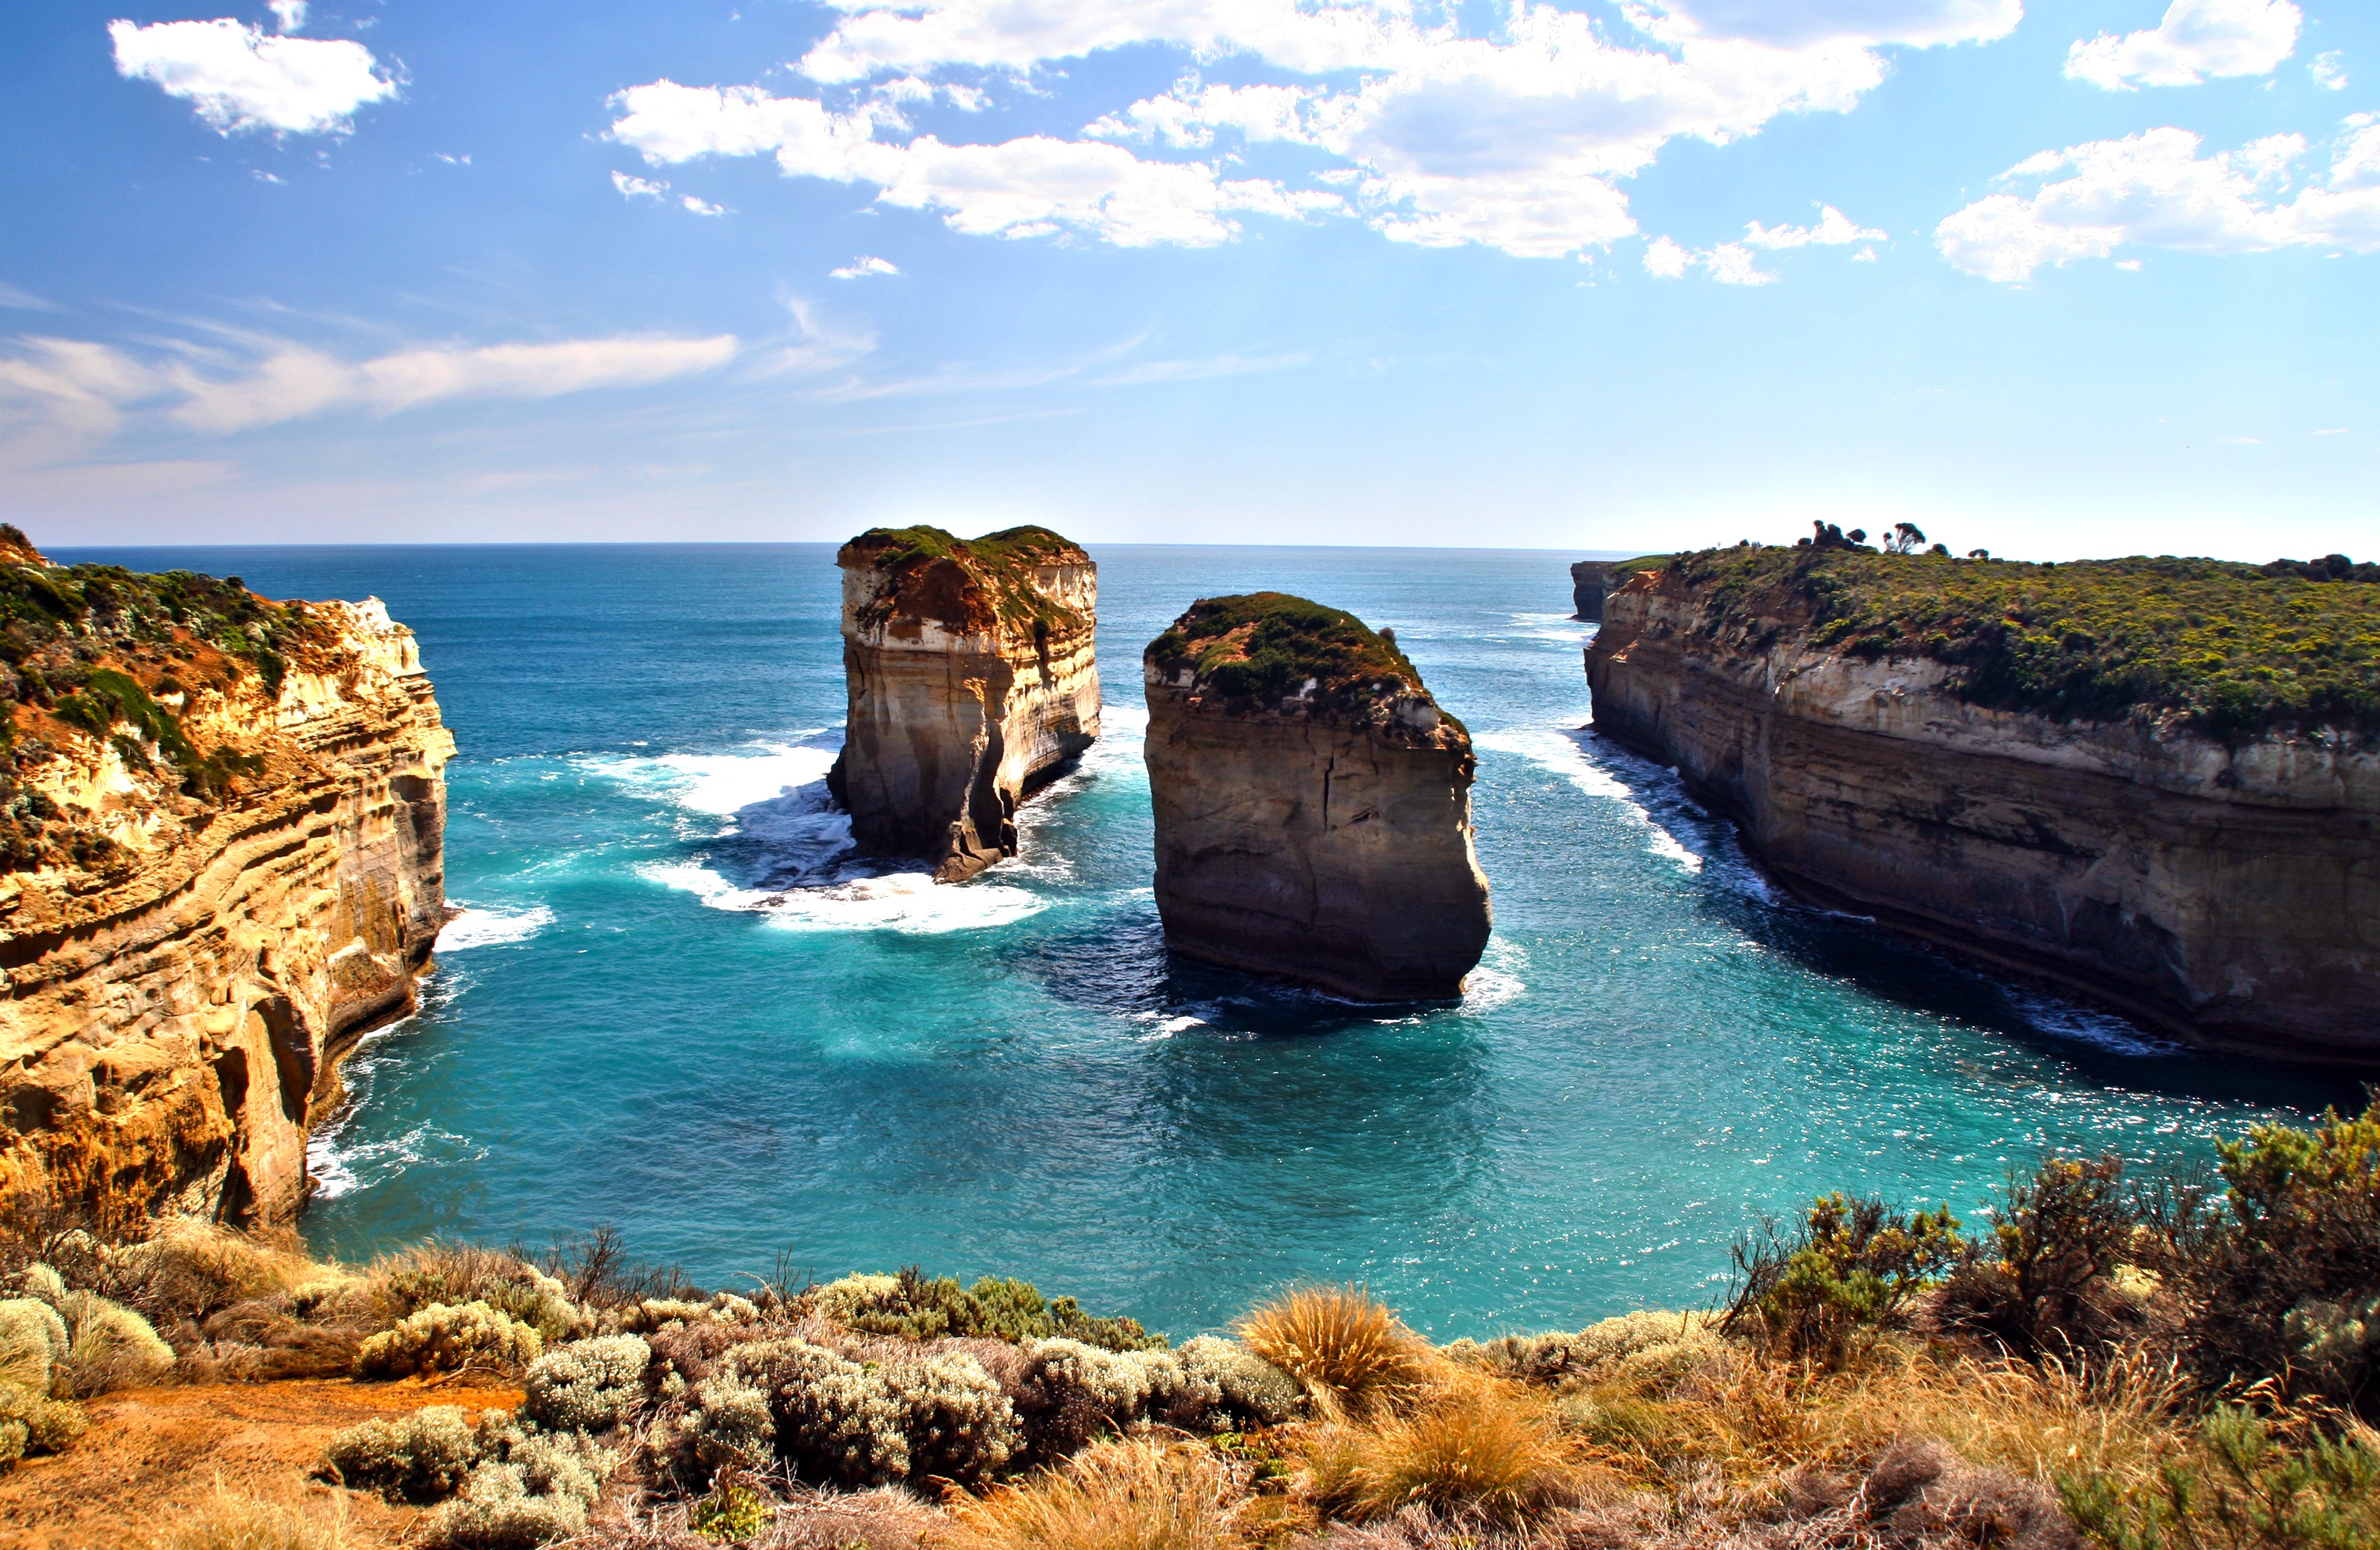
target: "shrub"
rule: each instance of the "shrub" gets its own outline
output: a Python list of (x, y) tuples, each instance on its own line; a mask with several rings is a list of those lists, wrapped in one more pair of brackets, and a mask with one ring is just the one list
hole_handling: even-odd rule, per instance
[(907, 1477), (910, 1463), (905, 1409), (876, 1373), (818, 1346), (791, 1339), (775, 1345), (781, 1353), (767, 1371), (774, 1394), (768, 1417), (774, 1422), (779, 1452), (808, 1478), (848, 1485), (883, 1484)]
[(324, 1459), (338, 1480), (349, 1488), (374, 1491), (392, 1502), (425, 1503), (442, 1499), (459, 1488), (474, 1467), (493, 1449), (493, 1434), (504, 1422), (487, 1416), (475, 1427), (460, 1407), (433, 1406), (394, 1420), (372, 1420), (339, 1434), (327, 1446)]
[(357, 1358), (357, 1375), (369, 1379), (392, 1379), (415, 1375), (471, 1371), (510, 1373), (539, 1360), (543, 1345), (536, 1330), (523, 1326), (482, 1301), (453, 1306), (434, 1302), (365, 1342)]
[(1127, 1317), (1099, 1318), (1084, 1313), (1072, 1297), (1049, 1300), (1029, 1282), (983, 1276), (970, 1289), (953, 1277), (928, 1277), (914, 1265), (894, 1275), (861, 1275), (844, 1277), (814, 1293), (814, 1307), (819, 1315), (855, 1332), (920, 1341), (945, 1337), (990, 1338), (1014, 1342), (1059, 1336), (1117, 1350), (1160, 1349), (1167, 1343)]
[(1027, 1362), (1023, 1383), (1037, 1399), (1029, 1422), (1038, 1447), (1044, 1456), (1068, 1453), (1101, 1432), (1123, 1428), (1158, 1413), (1188, 1426), (1203, 1422), (1222, 1401), (1219, 1385), (1194, 1385), (1179, 1359), (1170, 1352), (1114, 1352), (1065, 1338), (1033, 1342), (1023, 1348)]
[(348, 1541), (340, 1518), (310, 1515), (297, 1507), (236, 1495), (219, 1484), (210, 1499), (197, 1507), (176, 1509), (171, 1524), (147, 1541), (147, 1550), (346, 1550)]
[(89, 1291), (73, 1291), (61, 1298), (56, 1307), (67, 1334), (68, 1349), (64, 1364), (65, 1386), (77, 1397), (89, 1397), (117, 1388), (154, 1382), (173, 1366), (176, 1353), (138, 1312)]
[(1305, 1408), (1305, 1393), (1296, 1378), (1234, 1341), (1205, 1335), (1189, 1340), (1180, 1349), (1179, 1359), (1191, 1384), (1214, 1388), (1228, 1420), (1258, 1426), (1278, 1425), (1296, 1418)]
[(41, 1389), (0, 1380), (0, 1471), (12, 1467), (29, 1453), (54, 1453), (65, 1450), (83, 1431), (88, 1421), (79, 1406), (54, 1398)]
[(2194, 1236), (2176, 1270), (2189, 1282), (2198, 1306), (2186, 1331), (2189, 1361), (2209, 1387), (2269, 1377), (2374, 1410), (2370, 1302), (2380, 1291), (2380, 1107), (2350, 1121), (2332, 1114), (2312, 1130), (2278, 1124), (2255, 1126), (2245, 1139), (2220, 1147), (2220, 1172), (2229, 1192), (2207, 1231)]
[(2277, 1444), (2265, 1422), (2244, 1407), (2219, 1407), (2201, 1426), (2201, 1455), (2166, 1466), (2155, 1487), (2126, 1492), (2103, 1476), (2058, 1475), (2056, 1483), (2070, 1516), (2110, 1550), (2254, 1546), (2261, 1550), (2318, 1550), (2370, 1544), (2380, 1539), (2380, 1458), (2370, 1434), (2338, 1437), (2316, 1434), (2296, 1451)]
[(1943, 1290), (1937, 1314), (1946, 1327), (1985, 1335), (2005, 1349), (2024, 1356), (2088, 1357), (2108, 1347), (2139, 1314), (2139, 1302), (2115, 1281), (2115, 1271), (2131, 1258), (2145, 1213), (2143, 1202), (2124, 1188), (2122, 1162), (2111, 1154), (2094, 1161), (2052, 1157), (2031, 1175), (2010, 1178), (1989, 1245), (1978, 1244), (1966, 1252)]
[(1737, 1245), (1733, 1254), (1740, 1281), (1721, 1324), (1730, 1334), (1751, 1334), (1791, 1359), (1833, 1365), (1841, 1362), (1858, 1334), (1900, 1322), (1913, 1298), (1950, 1267), (1964, 1247), (1949, 1208), (1905, 1216), (1875, 1199), (1854, 1200), (1834, 1193), (1818, 1198), (1791, 1239), (1780, 1238), (1772, 1227)]
[(527, 1373), (525, 1411), (538, 1425), (552, 1431), (600, 1433), (618, 1424), (625, 1411), (642, 1397), (643, 1376), (651, 1354), (648, 1342), (630, 1334), (579, 1340), (561, 1347), (535, 1361)]
[(1562, 1388), (1581, 1382), (1621, 1380), (1633, 1385), (1669, 1387), (1685, 1377), (1694, 1364), (1720, 1346), (1715, 1316), (1706, 1313), (1641, 1311), (1602, 1321), (1579, 1333), (1503, 1336), (1485, 1343), (1459, 1340), (1445, 1348), (1449, 1358), (1514, 1381)]
[(743, 1484), (726, 1486), (697, 1504), (688, 1515), (688, 1528), (702, 1537), (722, 1543), (740, 1542), (757, 1537), (775, 1518), (773, 1504), (761, 1493)]
[(71, 1348), (65, 1323), (55, 1308), (32, 1298), (0, 1300), (0, 1380), (44, 1394), (51, 1389), (54, 1369), (65, 1364)]
[(436, 1550), (525, 1550), (581, 1532), (615, 1459), (612, 1453), (581, 1435), (507, 1428), (494, 1434), (496, 1453), (472, 1470), (460, 1495), (428, 1517), (423, 1527), (423, 1542)]
[(1233, 1489), (1229, 1472), (1212, 1458), (1139, 1440), (1095, 1446), (1063, 1465), (1040, 1471), (1024, 1483), (978, 1498), (953, 1502), (948, 1528), (935, 1539), (952, 1550), (1234, 1550), (1240, 1540), (1233, 1527)]
[(1015, 1410), (1002, 1386), (972, 1357), (947, 1352), (884, 1363), (877, 1374), (901, 1411), (908, 1454), (907, 1472), (912, 1479), (939, 1478), (963, 1484), (976, 1484), (1006, 1464), (1023, 1444)]
[(403, 1319), (431, 1306), (480, 1303), (537, 1332), (542, 1341), (558, 1341), (594, 1331), (593, 1317), (572, 1302), (564, 1283), (511, 1252), (434, 1240), (407, 1251), (373, 1269), (372, 1279), (391, 1318)]
[(1429, 1372), (1428, 1346), (1360, 1288), (1321, 1285), (1297, 1288), (1249, 1312), (1239, 1328), (1240, 1336), (1257, 1356), (1299, 1379), (1318, 1400), (1336, 1410), (1358, 1411), (1416, 1390)]

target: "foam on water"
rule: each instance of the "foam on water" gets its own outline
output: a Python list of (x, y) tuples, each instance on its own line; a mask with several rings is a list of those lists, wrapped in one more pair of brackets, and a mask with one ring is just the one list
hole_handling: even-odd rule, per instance
[(736, 886), (710, 867), (698, 864), (653, 864), (639, 868), (639, 874), (673, 889), (691, 893), (707, 908), (767, 915), (773, 926), (800, 931), (888, 930), (910, 934), (935, 934), (1007, 925), (1040, 911), (1045, 901), (1024, 889), (979, 881), (957, 885), (938, 885), (929, 873), (910, 872), (855, 875), (817, 886), (772, 889)]
[(437, 938), (434, 951), (442, 955), (490, 946), (520, 944), (535, 936), (555, 919), (552, 910), (543, 905), (510, 909), (460, 905), (460, 912), (443, 927)]
[(1706, 858), (1681, 841), (1672, 826), (1658, 819), (1637, 787), (1619, 777), (1598, 759), (1590, 755), (1582, 740), (1584, 734), (1549, 728), (1528, 728), (1475, 736), (1475, 747), (1517, 754), (1565, 779), (1588, 795), (1617, 802), (1646, 834), (1648, 849), (1691, 873), (1701, 872)]

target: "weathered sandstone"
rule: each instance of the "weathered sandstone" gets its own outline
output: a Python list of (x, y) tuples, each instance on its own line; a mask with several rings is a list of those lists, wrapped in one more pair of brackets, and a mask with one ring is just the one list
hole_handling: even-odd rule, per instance
[(1574, 619), (1593, 622), (1602, 620), (1606, 585), (1606, 564), (1598, 561), (1581, 561), (1572, 564), (1570, 570), (1573, 584)]
[(1302, 982), (1359, 1000), (1390, 1001), (1453, 998), (1485, 949), (1491, 925), (1488, 885), (1475, 856), (1469, 797), (1475, 764), (1467, 730), (1441, 710), (1390, 635), (1374, 633), (1352, 616), (1281, 593), (1200, 601), (1145, 653), (1149, 719), (1146, 748), (1155, 820), (1156, 896), (1170, 947), (1191, 958)]
[[(7, 625), (18, 690), (6, 807), (17, 871), (0, 880), (0, 1194), (55, 1200), (110, 1219), (170, 1209), (266, 1227), (289, 1223), (303, 1202), (308, 1128), (340, 1098), (335, 1063), (361, 1030), (407, 1009), (443, 921), (443, 766), (453, 751), (411, 636), (378, 602), (272, 604), (203, 579), (146, 578), (113, 582), (89, 567), (52, 573), (67, 580), (64, 626)], [(28, 587), (57, 585), (8, 570), (18, 621)], [(91, 681), (79, 694), (52, 692), (84, 671)], [(92, 653), (78, 668), (63, 648)]]
[(2180, 727), (2173, 717), (2091, 722), (1977, 705), (1953, 692), (1952, 669), (1924, 654), (1860, 655), (1814, 642), (1810, 617), (1786, 602), (1723, 602), (1670, 571), (1645, 571), (1609, 597), (1602, 629), (1585, 655), (1597, 727), (1671, 764), (1697, 795), (1735, 818), (1761, 860), (1794, 890), (1996, 964), (2052, 979), (2151, 1024), (2203, 1044), (2265, 1055), (2364, 1062), (2380, 1061), (2380, 750), (2352, 730), (2275, 731), (2226, 742)]
[(851, 814), (855, 840), (864, 854), (926, 859), (941, 882), (960, 882), (1017, 849), (1016, 806), (1075, 762), (1099, 735), (1100, 699), (1095, 659), (1096, 567), (1083, 549), (1044, 529), (1024, 526), (964, 543), (937, 529), (870, 530), (840, 550), (848, 714), (844, 747), (828, 778), (831, 791)]

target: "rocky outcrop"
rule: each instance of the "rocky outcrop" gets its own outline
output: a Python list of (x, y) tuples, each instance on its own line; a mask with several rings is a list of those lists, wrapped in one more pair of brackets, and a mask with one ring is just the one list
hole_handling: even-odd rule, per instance
[(1297, 982), (1363, 1001), (1453, 998), (1486, 947), (1491, 923), (1488, 885), (1475, 856), (1469, 797), (1475, 764), (1467, 730), (1440, 709), (1389, 632), (1375, 633), (1350, 615), (1281, 593), (1202, 600), (1147, 649), (1144, 664), (1149, 714), (1146, 749), (1155, 821), (1156, 895), (1169, 947), (1193, 958)]
[(937, 529), (870, 530), (840, 550), (848, 714), (844, 748), (829, 776), (830, 790), (851, 814), (855, 840), (863, 854), (928, 860), (940, 882), (959, 882), (1017, 850), (1016, 809), (1033, 791), (1067, 769), (1099, 735), (1100, 698), (1094, 655), (1097, 567), (1080, 547), (1044, 529), (1024, 526), (964, 543)]
[(443, 877), (443, 765), (453, 750), (413, 640), (379, 602), (273, 604), (200, 577), (140, 578), (85, 566), (43, 573), (0, 567), (0, 603), (10, 621), (0, 640), (16, 689), (4, 819), (15, 870), (0, 881), (0, 1195), (49, 1199), (108, 1220), (172, 1209), (258, 1227), (288, 1224), (303, 1203), (308, 1128), (339, 1100), (336, 1063), (362, 1029), (408, 1009), (445, 911)]
[(1606, 585), (1606, 565), (1597, 561), (1582, 561), (1572, 564), (1570, 570), (1573, 584), (1574, 619), (1594, 622), (1602, 620)]
[(1727, 600), (1671, 571), (1640, 573), (1608, 599), (1604, 625), (1586, 655), (1596, 727), (1672, 764), (1694, 792), (1737, 820), (1752, 850), (1793, 890), (2004, 967), (2040, 975), (2200, 1044), (2270, 1056), (2380, 1063), (2380, 749), (2352, 730), (2274, 731), (2225, 742), (2191, 730), (2171, 715), (2093, 723), (1974, 703), (1956, 692), (1953, 668), (1917, 652), (1866, 656), (1829, 644), (1788, 594)]

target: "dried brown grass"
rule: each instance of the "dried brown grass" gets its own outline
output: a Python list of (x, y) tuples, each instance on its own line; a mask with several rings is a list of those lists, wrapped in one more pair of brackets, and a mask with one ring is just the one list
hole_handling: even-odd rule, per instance
[(1168, 1446), (1148, 1439), (1094, 1444), (1062, 1466), (1038, 1471), (1023, 1483), (978, 1498), (953, 1497), (946, 1522), (929, 1533), (927, 1543), (937, 1550), (1236, 1550), (1245, 1541), (1235, 1519), (1239, 1488), (1231, 1471), (1203, 1449)]
[(1300, 1379), (1329, 1413), (1361, 1414), (1418, 1393), (1442, 1363), (1425, 1340), (1402, 1324), (1392, 1312), (1359, 1288), (1332, 1285), (1297, 1287), (1250, 1312), (1239, 1324), (1238, 1335), (1257, 1355)]
[(1518, 1385), (1475, 1373), (1452, 1372), (1408, 1410), (1378, 1414), (1368, 1422), (1325, 1423), (1311, 1434), (1307, 1445), (1305, 1487), (1318, 1503), (1357, 1521), (1378, 1521), (1411, 1507), (1460, 1512), (1468, 1519), (1502, 1525), (1516, 1525), (1583, 1499), (1589, 1483), (1578, 1447), (1563, 1434), (1548, 1397)]
[(150, 1550), (346, 1550), (349, 1543), (343, 1516), (334, 1505), (311, 1511), (296, 1505), (237, 1495), (218, 1483), (212, 1496), (197, 1507), (180, 1511), (148, 1540)]

